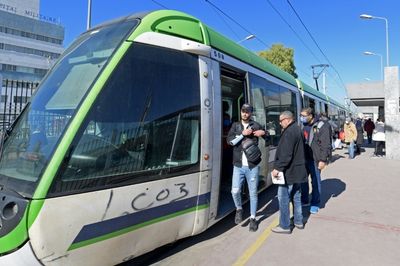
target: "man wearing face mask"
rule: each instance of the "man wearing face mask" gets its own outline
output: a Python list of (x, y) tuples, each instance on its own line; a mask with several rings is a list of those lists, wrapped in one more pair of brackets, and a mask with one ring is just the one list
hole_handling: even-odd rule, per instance
[(347, 117), (345, 123), (344, 127), (345, 141), (346, 145), (347, 143), (348, 149), (349, 159), (353, 159), (355, 155), (355, 143), (357, 140), (357, 135), (358, 133), (355, 124), (352, 122), (350, 117)]
[(311, 205), (310, 209), (310, 213), (315, 214), (319, 211), (320, 206), (321, 184), (321, 171), (328, 163), (331, 155), (332, 147), (331, 140), (332, 130), (330, 124), (316, 118), (313, 109), (309, 107), (302, 109), (300, 118), (303, 125), (303, 131), (305, 143), (306, 165), (308, 171), (311, 176), (312, 191), (311, 202), (309, 202), (309, 186), (308, 182), (303, 183), (301, 187), (302, 203), (305, 206)]

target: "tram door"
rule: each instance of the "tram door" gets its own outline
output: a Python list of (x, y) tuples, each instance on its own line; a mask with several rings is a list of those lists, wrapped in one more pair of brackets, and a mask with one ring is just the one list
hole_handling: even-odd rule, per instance
[(245, 78), (245, 74), (223, 68), (221, 68), (221, 94), (222, 130), (221, 153), (221, 163), (220, 186), (218, 205), (218, 211), (217, 216), (222, 216), (234, 209), (234, 205), (231, 194), (231, 184), (233, 168), (232, 162), (233, 156), (233, 151), (232, 146), (228, 145), (226, 139), (231, 126), (233, 122), (240, 121), (240, 107), (245, 101), (245, 91), (246, 85)]

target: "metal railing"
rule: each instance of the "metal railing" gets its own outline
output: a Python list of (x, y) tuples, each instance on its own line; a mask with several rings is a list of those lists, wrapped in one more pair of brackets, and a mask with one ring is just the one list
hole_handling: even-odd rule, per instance
[(39, 83), (35, 82), (3, 79), (1, 88), (0, 107), (0, 130), (2, 131), (10, 125), (16, 119), (23, 109), (24, 107), (30, 100)]

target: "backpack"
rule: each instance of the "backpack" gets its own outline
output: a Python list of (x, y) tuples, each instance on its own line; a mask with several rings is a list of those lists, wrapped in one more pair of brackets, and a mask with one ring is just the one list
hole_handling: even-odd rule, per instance
[(242, 145), (243, 151), (245, 154), (247, 158), (248, 162), (254, 163), (258, 163), (261, 157), (261, 152), (258, 146), (255, 141), (254, 141), (250, 138), (244, 138), (242, 142)]
[[(331, 139), (330, 141), (329, 150), (328, 158), (327, 158), (329, 163), (329, 161), (331, 161), (332, 156), (332, 128), (330, 124), (328, 122), (329, 127), (328, 127), (330, 139)], [(317, 125), (316, 132), (318, 134), (321, 128), (324, 126), (325, 122), (323, 121), (319, 121)]]

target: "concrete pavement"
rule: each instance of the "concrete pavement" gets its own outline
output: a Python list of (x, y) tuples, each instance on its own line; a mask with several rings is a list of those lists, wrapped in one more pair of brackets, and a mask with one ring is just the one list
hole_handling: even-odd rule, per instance
[(335, 152), (336, 161), (327, 168), (322, 174), (323, 207), (318, 214), (309, 216), (305, 230), (294, 230), (292, 235), (282, 235), (272, 234), (248, 261), (247, 265), (288, 265), (295, 262), (299, 265), (400, 265), (400, 253), (397, 249), (400, 245), (400, 214), (399, 209), (400, 161), (388, 160), (381, 158), (372, 158), (373, 148), (365, 148), (365, 152), (351, 161), (343, 151)]
[(260, 196), (260, 208), (258, 213), (259, 229), (256, 233), (249, 232), (246, 221), (242, 226), (233, 224), (233, 214), (228, 217), (202, 234), (187, 239), (168, 252), (153, 265), (308, 265), (400, 265), (400, 259), (400, 208), (399, 197), (400, 177), (400, 161), (390, 160), (383, 158), (372, 158), (373, 148), (365, 148), (363, 153), (352, 160), (348, 158), (345, 150), (334, 151), (334, 157), (335, 161), (322, 172), (322, 207), (318, 214), (310, 215), (308, 211), (304, 210), (307, 222), (304, 230), (294, 229), (290, 235), (272, 233), (269, 229), (277, 224), (279, 215), (276, 194), (276, 188), (270, 188)]

